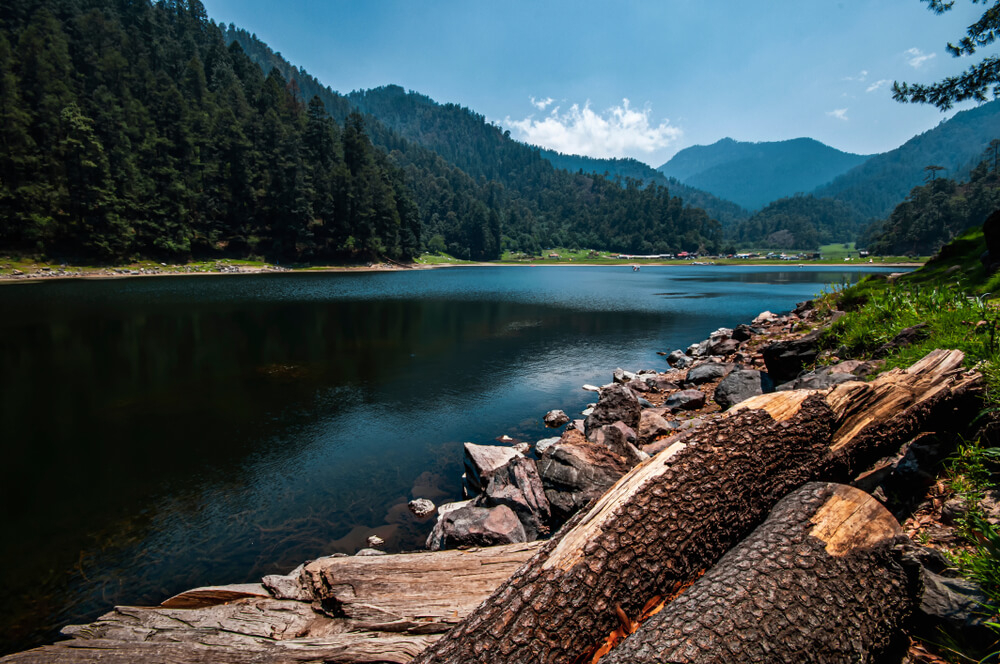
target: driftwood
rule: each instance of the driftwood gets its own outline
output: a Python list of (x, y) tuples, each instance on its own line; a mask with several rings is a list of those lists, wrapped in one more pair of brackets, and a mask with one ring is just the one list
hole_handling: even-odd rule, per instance
[(119, 607), (89, 625), (68, 627), (63, 631), (73, 639), (0, 658), (4, 664), (79, 663), (170, 663), (271, 664), (301, 662), (408, 662), (482, 601), (537, 550), (539, 542), (465, 551), (435, 552), (364, 557), (325, 558), (310, 563), (300, 576), (303, 591), (313, 602), (262, 598), (263, 586), (247, 585), (194, 589), (166, 601), (161, 607)]
[(680, 664), (739, 662), (802, 662), (841, 663), (878, 661), (913, 608), (911, 580), (894, 556), (893, 545), (905, 539), (897, 521), (878, 501), (862, 491), (844, 485), (809, 483), (779, 502), (766, 521), (685, 592), (639, 626), (626, 621), (620, 632), (633, 632), (601, 661), (606, 664), (669, 662)]
[(588, 662), (621, 621), (620, 616), (637, 617), (650, 605), (682, 590), (757, 526), (780, 499), (804, 483), (813, 479), (849, 480), (856, 469), (898, 447), (923, 427), (949, 426), (957, 408), (975, 408), (979, 377), (962, 372), (960, 351), (935, 351), (906, 371), (888, 372), (871, 383), (845, 383), (828, 392), (792, 391), (752, 398), (742, 407), (702, 427), (630, 471), (588, 510), (577, 515), (518, 572), (454, 629), (418, 657), (420, 663)]

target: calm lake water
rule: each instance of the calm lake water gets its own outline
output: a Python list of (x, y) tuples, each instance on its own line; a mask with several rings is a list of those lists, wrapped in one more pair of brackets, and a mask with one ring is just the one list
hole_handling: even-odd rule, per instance
[(60, 625), (90, 620), (115, 604), (154, 604), (181, 590), (201, 585), (247, 582), (333, 552), (354, 553), (373, 532), (384, 538), (390, 551), (420, 548), (432, 524), (413, 519), (404, 505), (415, 496), (439, 502), (461, 499), (462, 441), (489, 443), (502, 434), (529, 441), (546, 436), (540, 417), (552, 407), (578, 414), (592, 396), (579, 386), (609, 382), (613, 368), (667, 368), (658, 352), (688, 347), (716, 328), (746, 322), (762, 310), (786, 311), (832, 284), (854, 281), (878, 268), (649, 266), (634, 274), (629, 267), (477, 267), (390, 273), (214, 276), (7, 284), (0, 286), (0, 415), (2, 422), (0, 577), (0, 654), (51, 640)]

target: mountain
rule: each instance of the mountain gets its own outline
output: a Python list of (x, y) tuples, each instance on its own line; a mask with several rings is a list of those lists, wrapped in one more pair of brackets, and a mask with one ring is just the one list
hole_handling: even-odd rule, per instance
[(1000, 101), (993, 101), (972, 109), (960, 112), (929, 130), (911, 139), (898, 148), (872, 157), (862, 164), (840, 175), (827, 185), (814, 190), (815, 195), (835, 198), (851, 205), (866, 217), (885, 218), (917, 186), (923, 184), (927, 176), (925, 167), (933, 165), (944, 167), (943, 175), (956, 180), (966, 180), (972, 169), (981, 159), (984, 151), (992, 139), (1000, 138)]
[(850, 205), (831, 198), (817, 198), (811, 195), (797, 195), (776, 200), (760, 210), (749, 219), (729, 229), (727, 233), (729, 240), (741, 246), (747, 247), (777, 249), (799, 249), (814, 250), (825, 244), (854, 241), (861, 230), (865, 228), (867, 220), (855, 211)]
[(870, 157), (843, 152), (810, 138), (803, 138), (774, 142), (741, 142), (727, 137), (709, 146), (693, 146), (680, 151), (671, 160), (659, 167), (660, 172), (689, 186), (701, 189), (750, 209), (754, 210), (780, 198), (811, 191), (866, 161)]
[(859, 237), (858, 243), (878, 255), (932, 255), (968, 228), (982, 225), (988, 216), (1000, 207), (1000, 172), (998, 168), (1000, 152), (991, 150), (993, 154), (973, 168), (968, 181), (960, 183), (948, 178), (937, 178), (912, 190), (903, 202), (898, 205), (886, 219), (873, 222)]
[(573, 172), (604, 174), (613, 177), (629, 178), (649, 183), (655, 183), (668, 188), (672, 195), (678, 196), (690, 207), (702, 208), (713, 218), (721, 222), (725, 228), (750, 217), (749, 212), (733, 202), (719, 198), (706, 191), (685, 185), (675, 178), (668, 178), (662, 173), (643, 163), (631, 158), (603, 159), (577, 155), (568, 155), (550, 150), (540, 149), (540, 154), (558, 168)]

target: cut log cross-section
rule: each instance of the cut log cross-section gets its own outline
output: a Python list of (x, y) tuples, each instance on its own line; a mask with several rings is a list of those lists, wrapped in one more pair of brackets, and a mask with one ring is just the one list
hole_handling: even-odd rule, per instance
[(911, 580), (893, 554), (893, 546), (902, 539), (900, 526), (890, 513), (870, 495), (845, 485), (809, 483), (778, 503), (768, 519), (677, 599), (651, 617), (602, 660), (602, 664), (640, 664), (653, 663), (700, 664), (730, 662), (876, 662), (912, 609)]
[(830, 392), (790, 391), (749, 400), (745, 406), (697, 430), (626, 474), (597, 502), (566, 524), (530, 561), (455, 628), (416, 659), (420, 664), (545, 662), (550, 664), (584, 661), (620, 626), (620, 614), (637, 618), (655, 599), (670, 596), (700, 575), (760, 523), (780, 499), (810, 479), (850, 480), (850, 472), (872, 456), (895, 450), (921, 427), (949, 426), (957, 408), (975, 409), (979, 377), (961, 371), (962, 353), (937, 350), (906, 371), (892, 371), (870, 383), (844, 383)]

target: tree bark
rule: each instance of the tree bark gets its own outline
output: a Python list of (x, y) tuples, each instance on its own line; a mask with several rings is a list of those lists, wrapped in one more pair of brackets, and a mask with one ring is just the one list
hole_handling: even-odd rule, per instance
[[(870, 495), (845, 485), (810, 483), (781, 500), (765, 522), (679, 597), (650, 618), (600, 661), (604, 664), (639, 664), (666, 662), (681, 664), (719, 664), (731, 662), (814, 662), (823, 664), (873, 662), (889, 647), (913, 607), (915, 587), (894, 554), (892, 545), (906, 540), (896, 519)], [(635, 629), (635, 625), (624, 625), (623, 632)]]
[(621, 623), (620, 615), (637, 617), (651, 604), (682, 590), (757, 526), (780, 499), (805, 482), (819, 478), (844, 481), (868, 459), (898, 448), (917, 430), (954, 417), (953, 409), (974, 407), (978, 377), (961, 372), (962, 353), (937, 350), (906, 371), (892, 371), (870, 383), (846, 383), (828, 392), (792, 391), (758, 397), (697, 430), (632, 470), (588, 509), (575, 516), (532, 559), (453, 630), (414, 660), (421, 664), (546, 662), (550, 664), (586, 661)]

